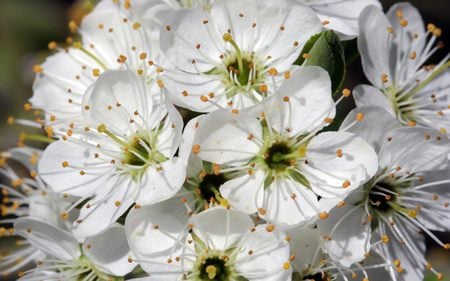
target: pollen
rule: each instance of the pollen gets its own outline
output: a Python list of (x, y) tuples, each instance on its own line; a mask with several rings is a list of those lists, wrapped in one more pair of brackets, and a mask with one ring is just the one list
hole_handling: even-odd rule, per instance
[(161, 80), (157, 80), (157, 84), (160, 88), (164, 88), (164, 82)]
[(268, 225), (267, 225), (265, 229), (266, 229), (267, 232), (271, 232), (275, 230), (275, 225), (271, 224), (270, 224)]
[(351, 184), (352, 183), (348, 180), (346, 180), (342, 183), (342, 187), (344, 188), (348, 188)]
[(346, 88), (342, 90), (342, 95), (345, 97), (349, 97), (351, 95), (351, 91), (347, 88)]
[(232, 35), (229, 33), (225, 33), (223, 36), (223, 40), (226, 42), (231, 42), (233, 39)]
[(93, 69), (92, 72), (94, 77), (96, 77), (100, 76), (100, 70), (98, 69)]
[(337, 149), (336, 154), (337, 157), (341, 158), (343, 155), (342, 150), (341, 149)]
[(381, 237), (381, 241), (385, 244), (389, 243), (389, 237), (386, 235), (382, 235)]
[(271, 68), (268, 70), (268, 74), (271, 76), (275, 76), (279, 73), (278, 72), (276, 68)]
[(382, 83), (388, 83), (389, 79), (388, 81), (388, 75), (387, 74), (383, 74), (382, 73), (381, 78)]
[(322, 212), (319, 214), (319, 218), (322, 219), (327, 219), (329, 216), (330, 215), (326, 212)]
[(401, 19), (400, 22), (399, 22), (402, 27), (406, 27), (408, 25), (408, 21), (404, 19)]
[(29, 103), (25, 103), (24, 106), (24, 110), (27, 111), (31, 110), (32, 109), (32, 105)]
[(192, 151), (195, 155), (196, 154), (200, 153), (200, 146), (199, 144), (195, 144), (194, 146), (193, 144)]
[(285, 262), (283, 265), (283, 269), (285, 270), (289, 270), (291, 266), (290, 263), (291, 262)]
[(134, 30), (138, 30), (141, 26), (142, 25), (138, 22), (137, 22), (132, 25), (134, 26), (132, 26)]
[(283, 76), (284, 76), (284, 77), (286, 80), (291, 78), (291, 72), (290, 71), (286, 71)]
[(63, 220), (67, 220), (68, 218), (68, 213), (67, 212), (63, 212), (62, 214), (61, 212), (61, 219)]
[(121, 206), (121, 202), (119, 201), (115, 201), (115, 203), (114, 203), (116, 207), (120, 207)]
[(69, 166), (69, 163), (67, 161), (63, 161), (61, 165), (62, 165), (63, 168), (65, 168)]
[(359, 112), (356, 114), (356, 118), (354, 118), (358, 121), (363, 121), (365, 116), (364, 115), (363, 113)]
[(68, 25), (69, 28), (72, 33), (75, 33), (77, 30), (77, 24), (76, 22), (72, 20), (72, 21), (69, 22)]
[(263, 84), (259, 86), (258, 91), (261, 93), (267, 93), (268, 91), (268, 86), (265, 84)]
[(33, 69), (33, 73), (34, 72), (37, 74), (39, 74), (43, 72), (43, 68), (42, 66), (37, 64), (38, 65), (34, 65)]

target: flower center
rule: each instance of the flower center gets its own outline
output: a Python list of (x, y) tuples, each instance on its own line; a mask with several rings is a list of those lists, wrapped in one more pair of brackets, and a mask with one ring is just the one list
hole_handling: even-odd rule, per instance
[(209, 202), (213, 200), (217, 202), (221, 199), (217, 197), (219, 193), (219, 188), (222, 184), (226, 182), (226, 177), (222, 174), (216, 174), (212, 173), (214, 174), (209, 174), (205, 175), (199, 185), (198, 190), (198, 194), (201, 199), (206, 201)]
[(215, 258), (210, 258), (206, 259), (204, 263), (201, 265), (200, 272), (200, 280), (229, 280), (230, 272), (231, 274), (230, 270), (227, 265), (226, 267), (226, 262), (218, 257), (213, 257)]
[(368, 197), (369, 204), (372, 209), (377, 211), (382, 214), (392, 212), (399, 212), (404, 213), (408, 215), (414, 219), (417, 215), (417, 210), (405, 208), (402, 204), (399, 198), (402, 194), (402, 191), (410, 187), (412, 179), (407, 178), (400, 180), (396, 178), (389, 177), (382, 181), (377, 183), (371, 187), (369, 192)]
[(295, 162), (295, 158), (292, 154), (293, 152), (292, 148), (289, 147), (286, 142), (275, 142), (269, 147), (264, 154), (264, 160), (266, 164), (270, 169), (278, 171), (283, 171), (287, 168), (291, 166), (293, 161)]

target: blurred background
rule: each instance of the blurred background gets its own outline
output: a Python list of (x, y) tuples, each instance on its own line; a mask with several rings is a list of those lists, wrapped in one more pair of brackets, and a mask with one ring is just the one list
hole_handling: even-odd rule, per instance
[[(32, 113), (23, 111), (23, 105), (32, 94), (32, 86), (34, 75), (32, 69), (35, 64), (42, 63), (49, 54), (48, 43), (52, 41), (60, 42), (65, 41), (70, 34), (68, 24), (69, 20), (80, 21), (83, 15), (91, 10), (96, 0), (0, 0), (0, 140), (0, 150), (13, 147), (18, 141), (20, 132), (23, 128), (16, 126), (9, 126), (6, 121), (8, 116), (21, 117), (32, 117)], [(450, 0), (410, 0), (421, 12), (425, 23), (433, 23), (442, 28), (443, 32), (441, 39), (446, 46), (436, 55), (439, 59), (449, 52), (450, 32), (450, 19), (449, 14)], [(428, 254), (435, 267), (446, 275), (445, 280), (450, 281), (450, 253), (437, 247), (433, 243), (429, 243)], [(365, 82), (359, 58), (348, 67), (349, 74), (344, 87), (352, 89), (358, 84)], [(387, 0), (381, 0), (386, 11), (393, 4), (401, 1)], [(450, 241), (450, 233), (436, 233), (445, 243)], [(426, 281), (437, 280), (432, 275)]]

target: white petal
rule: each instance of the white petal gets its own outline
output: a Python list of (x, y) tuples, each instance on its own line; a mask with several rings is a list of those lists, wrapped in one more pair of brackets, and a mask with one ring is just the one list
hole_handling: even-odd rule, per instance
[(345, 0), (343, 1), (328, 1), (324, 3), (320, 1), (311, 1), (307, 3), (312, 9), (316, 11), (322, 21), (329, 21), (325, 28), (331, 29), (337, 32), (341, 40), (346, 40), (354, 38), (358, 35), (358, 17), (364, 8), (371, 5), (381, 8), (381, 6), (378, 0)]
[(389, 140), (386, 138), (382, 144), (382, 152), (379, 158), (380, 168), (387, 167), (391, 169), (401, 167), (400, 173), (411, 172), (424, 172), (442, 169), (448, 166), (447, 156), (450, 151), (450, 145), (448, 139), (443, 135), (438, 132), (429, 129), (414, 127), (406, 127), (393, 130), (388, 134)]
[[(67, 126), (71, 123), (82, 123), (81, 108), (80, 104), (87, 89), (96, 80), (92, 73), (92, 69), (100, 68), (97, 62), (81, 51), (74, 48), (70, 48), (65, 51), (61, 51), (50, 57), (42, 64), (43, 73), (37, 75), (33, 87), (33, 97), (29, 100), (33, 107), (44, 110), (49, 115), (54, 115), (57, 122), (52, 122), (49, 124), (57, 130), (67, 130)], [(81, 65), (85, 65), (87, 69), (82, 69)], [(75, 78), (83, 76), (83, 80)]]
[[(259, 225), (252, 231), (247, 233), (242, 239), (240, 245), (242, 249), (237, 256), (236, 265), (236, 269), (238, 273), (249, 280), (263, 280), (267, 281), (272, 280), (291, 280), (292, 270), (290, 266), (287, 270), (283, 268), (284, 264), (289, 261), (290, 250), (289, 245), (285, 240), (286, 234), (276, 228), (272, 231), (267, 231), (266, 229), (267, 225)], [(250, 250), (254, 253), (251, 255), (247, 254)]]
[[(85, 249), (84, 253), (95, 266), (106, 273), (117, 276), (124, 276), (133, 270), (136, 265), (127, 261), (131, 254), (124, 228), (123, 225), (115, 224), (100, 234), (93, 237), (87, 238), (84, 244)], [(89, 248), (85, 247), (89, 244)]]
[(178, 149), (181, 141), (182, 136), (183, 124), (183, 120), (181, 115), (175, 108), (172, 104), (167, 104), (167, 109), (168, 113), (166, 119), (164, 119), (164, 125), (161, 130), (156, 141), (156, 149), (167, 157), (172, 157)]
[[(307, 147), (306, 159), (308, 160), (308, 164), (301, 165), (300, 169), (310, 184), (313, 191), (322, 197), (331, 198), (339, 196), (345, 196), (372, 177), (378, 171), (378, 165), (377, 156), (372, 147), (361, 138), (351, 133), (341, 132), (324, 132), (313, 138)], [(343, 157), (338, 157), (337, 151), (340, 149)]]
[(319, 212), (317, 196), (310, 190), (301, 184), (288, 179), (276, 179), (270, 186), (266, 188), (265, 193), (263, 209), (265, 210), (265, 214), (261, 217), (269, 221), (272, 221), (278, 224), (291, 226), (300, 224), (302, 225), (314, 223)]
[(245, 213), (250, 214), (257, 212), (258, 208), (262, 207), (264, 198), (264, 182), (266, 178), (265, 172), (258, 170), (253, 175), (245, 174), (245, 175), (228, 181), (223, 184), (220, 188), (220, 192), (223, 197), (227, 199), (232, 207), (237, 209)]
[(240, 114), (236, 117), (224, 110), (219, 110), (207, 115), (199, 124), (196, 135), (194, 139), (194, 146), (199, 145), (200, 149), (198, 156), (202, 159), (213, 163), (237, 165), (247, 163), (260, 150), (260, 146), (254, 139), (250, 141), (249, 137), (251, 134), (256, 138), (262, 137), (262, 129), (257, 119), (251, 117), (247, 118)]
[[(358, 48), (361, 54), (363, 69), (366, 76), (370, 82), (378, 88), (382, 88), (391, 84), (394, 78), (394, 62), (391, 58), (394, 52), (392, 45), (392, 34), (388, 33), (388, 28), (392, 26), (388, 19), (380, 9), (370, 5), (361, 12), (359, 20), (359, 27)], [(388, 84), (384, 85), (381, 78), (382, 74), (387, 74)]]
[(324, 121), (326, 117), (334, 118), (335, 112), (335, 107), (331, 91), (331, 82), (328, 73), (319, 67), (313, 66), (300, 68), (292, 74), (291, 78), (282, 84), (277, 94), (266, 102), (268, 119), (272, 127), (281, 133), (286, 133), (288, 129), (292, 135), (305, 134), (323, 128), (326, 124)]
[(62, 260), (72, 260), (77, 259), (81, 254), (78, 243), (71, 233), (68, 232), (46, 223), (29, 218), (24, 217), (15, 220), (14, 225), (15, 233), (24, 237), (35, 247), (52, 256)]
[[(372, 146), (377, 153), (380, 151), (381, 145), (384, 141), (391, 130), (397, 128), (401, 127), (401, 124), (393, 117), (387, 113), (387, 111), (380, 107), (367, 105), (356, 108), (349, 113), (341, 125), (341, 129), (351, 125), (346, 131), (357, 135), (362, 138)], [(362, 121), (356, 121), (356, 114), (361, 113), (365, 116)]]
[(319, 220), (317, 224), (321, 237), (330, 236), (332, 240), (323, 240), (323, 247), (333, 261), (345, 267), (349, 267), (354, 263), (359, 262), (365, 259), (370, 250), (371, 229), (370, 222), (367, 222), (366, 215), (363, 207), (347, 204), (341, 207), (336, 207), (329, 212), (329, 217), (323, 220)]
[(131, 178), (126, 175), (124, 176), (114, 176), (108, 179), (94, 197), (85, 204), (81, 209), (79, 217), (79, 221), (74, 222), (73, 227), (73, 232), (77, 238), (83, 238), (100, 233), (114, 223), (120, 216), (124, 214), (135, 201), (138, 193), (138, 184)]
[(194, 141), (194, 137), (196, 132), (197, 126), (204, 115), (199, 116), (194, 118), (189, 121), (184, 128), (183, 134), (183, 138), (179, 148), (179, 157), (186, 165), (186, 169), (187, 169), (186, 173), (188, 177), (197, 176), (203, 167), (202, 166), (202, 160), (192, 153), (192, 148)]
[[(309, 267), (316, 267), (320, 261), (324, 258), (319, 241), (320, 237), (320, 233), (318, 232), (317, 228), (301, 227), (297, 227), (292, 229), (286, 230), (286, 232), (291, 238), (290, 242), (291, 254), (295, 256), (295, 258), (292, 262), (296, 271), (300, 271), (305, 270)], [(315, 254), (317, 255), (314, 261)]]
[[(107, 129), (119, 136), (133, 133), (141, 126), (146, 128), (147, 122), (145, 121), (152, 119), (152, 108), (153, 104), (152, 99), (146, 92), (144, 80), (136, 74), (131, 71), (119, 70), (110, 70), (101, 75), (94, 85), (88, 91), (83, 100), (83, 106), (89, 106), (89, 110), (84, 109), (82, 114), (91, 127), (96, 128), (101, 124), (105, 124)], [(130, 119), (134, 120), (133, 124), (130, 123)], [(138, 117), (135, 112), (139, 113)], [(147, 128), (149, 130), (154, 128)]]
[(138, 209), (132, 209), (126, 219), (125, 228), (130, 247), (136, 259), (146, 261), (140, 264), (145, 271), (155, 277), (167, 277), (163, 280), (178, 280), (182, 277), (179, 271), (179, 264), (171, 263), (167, 263), (167, 259), (182, 256), (184, 251), (191, 255), (190, 250), (182, 246), (188, 231), (187, 227), (188, 217), (186, 208), (179, 198), (165, 201), (161, 203), (150, 206), (144, 206)]
[(159, 169), (155, 167), (149, 167), (140, 180), (140, 192), (138, 198), (136, 199), (138, 204), (147, 205), (157, 203), (167, 199), (176, 194), (180, 189), (185, 180), (186, 172), (186, 167), (183, 161), (177, 158), (172, 158), (158, 165)]
[[(256, 28), (252, 28), (259, 32), (253, 49), (248, 51), (255, 51), (258, 56), (265, 57), (269, 55), (272, 57), (270, 62), (272, 67), (276, 67), (279, 72), (287, 71), (293, 63), (298, 57), (302, 49), (311, 36), (322, 31), (323, 27), (320, 20), (312, 10), (304, 5), (293, 3), (293, 1), (283, 1), (257, 0), (252, 2), (257, 3), (258, 7), (258, 14), (256, 22)], [(237, 27), (241, 29), (251, 27), (253, 23), (250, 23)], [(251, 33), (247, 36), (250, 38), (255, 35)], [(236, 3), (231, 4), (236, 6)], [(240, 2), (239, 0), (233, 2)]]
[(194, 226), (193, 231), (210, 249), (226, 250), (232, 247), (234, 248), (244, 233), (254, 226), (254, 224), (249, 216), (238, 211), (230, 209), (226, 209), (221, 207), (215, 207), (206, 210), (198, 214), (191, 217), (190, 221)]
[(188, 72), (177, 72), (174, 71), (166, 73), (163, 77), (165, 85), (169, 90), (169, 94), (173, 97), (175, 103), (180, 106), (184, 107), (197, 112), (210, 112), (216, 110), (217, 106), (209, 102), (204, 102), (201, 100), (201, 96), (206, 95), (213, 92), (215, 97), (212, 100), (222, 106), (227, 106), (227, 99), (224, 93), (226, 89), (222, 81), (214, 76), (210, 76), (187, 73)]
[[(112, 167), (104, 166), (104, 161), (94, 157), (94, 152), (90, 149), (68, 141), (56, 141), (49, 145), (44, 152), (38, 166), (39, 173), (43, 180), (56, 192), (65, 193), (76, 196), (86, 196), (91, 194), (106, 181), (106, 176), (100, 176), (97, 174), (104, 174), (106, 175), (111, 173)], [(80, 176), (80, 172), (83, 168), (90, 169), (87, 167), (93, 167), (96, 172), (92, 174), (86, 171), (86, 174)], [(64, 168), (62, 164), (66, 161), (77, 168), (68, 167)], [(104, 168), (99, 167), (103, 164)]]
[[(196, 73), (198, 69), (201, 72), (206, 72), (212, 69), (216, 63), (221, 63), (219, 56), (225, 51), (224, 46), (225, 43), (222, 38), (222, 34), (218, 34), (214, 26), (214, 19), (205, 11), (193, 9), (181, 9), (173, 12), (170, 16), (169, 15), (164, 23), (164, 27), (161, 33), (161, 49), (167, 57), (172, 63), (181, 69), (189, 72)], [(208, 20), (207, 24), (202, 23)], [(191, 63), (194, 59), (195, 64)]]
[[(402, 236), (408, 236), (409, 249), (405, 243), (401, 243), (396, 237), (389, 226), (385, 226), (386, 230), (386, 234), (390, 239), (388, 244), (382, 244), (387, 260), (391, 262), (397, 259), (401, 261), (401, 267), (405, 270), (399, 274), (392, 266), (391, 273), (396, 275), (396, 280), (400, 281), (419, 280), (423, 280), (425, 266), (420, 260), (425, 260), (425, 240), (423, 235), (416, 230), (404, 225), (397, 220), (397, 225), (401, 225), (401, 230)], [(409, 250), (414, 248), (415, 255)]]
[(356, 104), (358, 108), (364, 106), (377, 106), (382, 108), (388, 112), (391, 116), (395, 117), (395, 111), (394, 113), (392, 102), (388, 100), (386, 96), (378, 89), (372, 86), (368, 85), (358, 85), (353, 91), (353, 96)]

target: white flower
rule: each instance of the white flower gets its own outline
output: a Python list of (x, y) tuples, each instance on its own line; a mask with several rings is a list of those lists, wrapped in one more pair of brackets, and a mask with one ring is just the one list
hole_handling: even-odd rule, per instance
[[(12, 223), (19, 217), (29, 216), (35, 219), (60, 227), (68, 229), (69, 225), (58, 214), (71, 203), (70, 198), (64, 198), (53, 193), (43, 182), (37, 173), (36, 165), (41, 154), (40, 150), (29, 147), (20, 147), (11, 149), (0, 154), (0, 175), (10, 183), (8, 184), (0, 184), (2, 195), (0, 230), (0, 237), (14, 237), (17, 244), (8, 246), (8, 250), (2, 248), (2, 257), (0, 260), (0, 271), (2, 275), (7, 275), (20, 269), (39, 258), (45, 254), (31, 244), (15, 235), (13, 228), (10, 228)], [(26, 168), (22, 171), (18, 167)]]
[(156, 205), (133, 209), (127, 217), (125, 226), (129, 243), (136, 260), (142, 267), (155, 280), (242, 280), (290, 280), (292, 271), (289, 259), (289, 244), (286, 239), (286, 235), (272, 224), (255, 226), (250, 217), (237, 211), (218, 207), (211, 208), (199, 214), (193, 215), (188, 219), (188, 215), (184, 205), (179, 201), (178, 205), (165, 202)]
[(48, 255), (47, 259), (39, 261), (37, 267), (24, 272), (19, 273), (20, 280), (65, 280), (69, 281), (86, 280), (123, 280), (121, 277), (132, 271), (135, 266), (129, 263), (128, 259), (131, 253), (128, 245), (123, 226), (116, 224), (112, 226), (99, 235), (87, 238), (81, 247), (72, 233), (63, 230), (46, 223), (30, 218), (20, 218), (15, 221), (14, 226), (16, 233), (27, 239), (27, 241)]
[(170, 198), (180, 189), (185, 177), (185, 164), (174, 156), (180, 142), (183, 124), (180, 114), (169, 104), (165, 107), (154, 108), (152, 98), (148, 95), (144, 79), (131, 71), (117, 70), (105, 72), (85, 96), (83, 103), (83, 116), (89, 127), (76, 131), (73, 136), (53, 143), (47, 147), (39, 164), (39, 172), (43, 178), (55, 191), (81, 197), (78, 204), (83, 203), (79, 218), (74, 226), (74, 231), (77, 236), (84, 237), (98, 233), (114, 222), (133, 204), (152, 204)]
[[(86, 16), (79, 27), (72, 21), (70, 25), (71, 29), (78, 30), (82, 41), (73, 42), (73, 46), (67, 48), (59, 47), (53, 42), (48, 46), (57, 50), (56, 54), (52, 55), (40, 66), (35, 66), (36, 78), (33, 88), (33, 96), (30, 101), (34, 108), (42, 109), (45, 113), (45, 125), (51, 127), (56, 135), (67, 134), (72, 130), (71, 126), (78, 125), (83, 126), (82, 111), (82, 100), (87, 90), (96, 80), (99, 75), (109, 69), (130, 69), (147, 79), (149, 92), (159, 98), (159, 90), (156, 85), (157, 69), (153, 62), (159, 60), (158, 42), (159, 32), (154, 30), (158, 25), (151, 22), (152, 9), (156, 7), (159, 1), (154, 1), (145, 3), (141, 1), (120, 1), (102, 0), (92, 12)], [(154, 106), (160, 106), (157, 102)]]
[(424, 126), (437, 129), (445, 133), (450, 130), (450, 111), (449, 104), (450, 94), (449, 87), (450, 76), (448, 55), (439, 63), (435, 66), (423, 66), (440, 46), (433, 46), (442, 31), (433, 24), (428, 24), (425, 31), (424, 24), (418, 11), (408, 3), (400, 3), (392, 6), (386, 16), (378, 9), (373, 7), (367, 8), (362, 12), (360, 19), (360, 36), (358, 40), (358, 45), (362, 58), (364, 73), (373, 86), (363, 85), (354, 90), (354, 95), (357, 106), (368, 105), (377, 105), (384, 108), (403, 124)]
[(318, 206), (318, 196), (329, 198), (346, 195), (370, 178), (377, 171), (377, 158), (371, 147), (362, 139), (350, 133), (342, 132), (330, 132), (318, 133), (331, 122), (335, 114), (335, 104), (331, 96), (331, 86), (328, 74), (319, 67), (304, 67), (293, 73), (291, 79), (286, 81), (274, 96), (259, 105), (236, 114), (221, 110), (209, 114), (199, 122), (191, 150), (202, 159), (228, 168), (219, 168), (220, 173), (233, 172), (233, 179), (229, 180), (220, 187), (221, 194), (230, 202), (231, 206), (249, 214), (257, 212), (264, 219), (290, 225), (312, 222), (319, 216), (325, 218), (327, 214), (321, 212)]
[(164, 80), (170, 92), (181, 106), (200, 112), (209, 112), (218, 108), (214, 105), (205, 101), (210, 100), (221, 106), (236, 109), (252, 106), (274, 92), (276, 82), (289, 77), (292, 66), (298, 57), (306, 41), (313, 35), (321, 31), (323, 25), (310, 9), (302, 5), (283, 0), (275, 2), (264, 0), (219, 0), (214, 2), (210, 13), (197, 9), (182, 9), (174, 11), (165, 21), (163, 31), (161, 31), (161, 49), (174, 66), (169, 66)]
[[(380, 107), (362, 107), (349, 114), (342, 126), (362, 137), (372, 145), (378, 154), (379, 166), (377, 174), (367, 183), (344, 200), (322, 198), (320, 202), (321, 206), (332, 211), (329, 220), (319, 221), (318, 226), (324, 240), (324, 248), (341, 263), (353, 262), (370, 250), (366, 244), (372, 233), (372, 247), (391, 265), (389, 272), (393, 280), (423, 280), (423, 271), (426, 266), (438, 276), (442, 276), (424, 258), (425, 251), (424, 236), (420, 233), (425, 233), (446, 249), (450, 249), (450, 244), (445, 244), (433, 235), (430, 230), (449, 230), (450, 215), (448, 211), (449, 193), (446, 184), (450, 183), (448, 173), (439, 179), (430, 178), (428, 173), (448, 167), (447, 155), (450, 150), (449, 140), (437, 131), (423, 128), (401, 127), (398, 122)], [(349, 126), (357, 112), (363, 112), (366, 118), (362, 122)]]
[(336, 31), (342, 40), (348, 40), (354, 38), (359, 35), (358, 26), (358, 18), (363, 9), (368, 6), (374, 6), (381, 9), (380, 1), (376, 0), (296, 0), (307, 5), (316, 12), (324, 24), (326, 28)]

